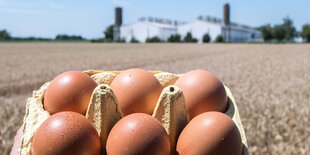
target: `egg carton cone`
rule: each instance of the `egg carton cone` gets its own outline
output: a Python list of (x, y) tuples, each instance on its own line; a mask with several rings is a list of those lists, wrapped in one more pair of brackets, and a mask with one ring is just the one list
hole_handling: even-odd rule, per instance
[[(89, 70), (83, 71), (92, 77), (98, 84), (98, 86), (94, 90), (87, 109), (86, 116), (91, 122), (97, 131), (100, 137), (102, 150), (101, 154), (105, 154), (105, 148), (108, 135), (113, 126), (123, 117), (120, 108), (119, 108), (117, 99), (113, 91), (109, 86), (116, 76), (122, 72), (120, 71), (111, 71)], [(156, 77), (164, 88), (162, 91), (152, 115), (155, 119), (159, 120), (169, 135), (171, 146), (171, 154), (176, 154), (176, 144), (179, 136), (184, 127), (188, 124), (189, 120), (186, 110), (186, 106), (184, 96), (181, 89), (173, 85), (175, 82), (182, 74), (177, 74), (158, 71), (149, 71)], [(50, 117), (50, 114), (43, 107), (44, 93), (50, 83), (48, 81), (38, 89), (34, 91), (32, 97), (29, 98), (26, 105), (26, 111), (23, 122), (22, 137), (21, 144), (18, 152), (22, 155), (27, 155), (31, 154), (31, 150), (32, 140), (37, 130), (44, 121)], [(243, 155), (248, 155), (248, 150), (246, 137), (239, 114), (236, 102), (235, 101), (229, 88), (225, 86), (225, 88), (228, 98), (228, 104), (229, 106), (225, 114), (229, 116), (234, 122), (238, 128), (240, 133), (243, 146)]]

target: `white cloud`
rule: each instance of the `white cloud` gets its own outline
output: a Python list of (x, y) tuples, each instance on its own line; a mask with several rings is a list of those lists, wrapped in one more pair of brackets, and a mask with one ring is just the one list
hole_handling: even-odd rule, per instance
[(57, 9), (64, 8), (64, 6), (60, 4), (47, 0), (42, 1), (38, 3), (29, 2), (25, 1), (14, 1), (4, 0), (0, 0), (0, 12), (14, 13), (25, 14), (45, 14), (49, 13), (56, 14), (64, 14), (58, 11), (56, 12), (52, 11), (48, 11), (45, 9), (43, 8), (48, 8)]
[(3, 6), (7, 4), (8, 2), (5, 0), (0, 0), (0, 6)]
[(12, 1), (4, 0), (0, 0), (0, 7), (3, 8), (31, 8), (38, 7), (40, 6), (36, 3), (29, 2), (23, 1), (14, 1), (16, 2)]
[(39, 14), (48, 13), (50, 12), (39, 10), (22, 9), (8, 8), (2, 8), (0, 11), (1, 12), (15, 13), (28, 14)]
[(64, 6), (60, 4), (55, 3), (51, 1), (49, 1), (48, 0), (47, 5), (51, 8), (57, 9), (64, 8)]
[(23, 9), (7, 8), (2, 8), (1, 7), (0, 12), (10, 13), (23, 14), (44, 14), (61, 15), (69, 15), (78, 16), (82, 16), (82, 14), (78, 13), (70, 13), (66, 12), (54, 11), (38, 10), (28, 9)]
[(0, 0), (0, 5), (3, 5), (5, 2), (5, 0)]
[(48, 7), (50, 8), (57, 9), (64, 8), (64, 6), (58, 3), (53, 2), (48, 0), (40, 1), (39, 3), (35, 3), (26, 1), (12, 1), (4, 0), (0, 0), (0, 7), (3, 8), (16, 8), (14, 9), (36, 8)]
[(14, 13), (27, 14), (34, 14), (45, 13), (45, 11), (38, 10), (39, 7), (40, 9), (40, 5), (36, 3), (24, 1), (16, 1), (0, 0), (0, 12)]
[(112, 0), (112, 3), (118, 6), (126, 7), (130, 6), (130, 3), (128, 1), (122, 0)]

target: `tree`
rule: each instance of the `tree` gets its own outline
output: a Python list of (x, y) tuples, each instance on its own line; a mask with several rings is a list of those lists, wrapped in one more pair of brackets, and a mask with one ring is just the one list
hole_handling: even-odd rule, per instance
[(286, 36), (286, 32), (287, 34), (285, 27), (282, 25), (275, 25), (272, 31), (272, 32), (274, 39), (278, 40), (279, 41), (285, 40)]
[(293, 24), (293, 21), (288, 17), (287, 17), (283, 19), (283, 26), (286, 32), (285, 33), (285, 40), (290, 40), (295, 36), (296, 30)]
[(205, 34), (204, 34), (202, 39), (204, 43), (206, 43), (210, 42), (211, 39), (209, 34), (207, 33)]
[(302, 38), (307, 42), (310, 42), (310, 24), (305, 24), (307, 25), (303, 25), (302, 31), (301, 34)]
[(293, 22), (289, 17), (285, 17), (282, 24), (275, 25), (274, 27), (270, 27), (269, 25), (259, 27), (258, 30), (260, 30), (262, 33), (264, 40), (265, 41), (273, 40), (274, 39), (278, 41), (290, 41), (295, 35), (296, 37), (296, 30), (293, 24)]
[(11, 39), (11, 37), (9, 33), (5, 30), (1, 30), (0, 33), (0, 40), (7, 40)]
[(270, 25), (266, 25), (259, 27), (258, 30), (261, 31), (264, 41), (267, 41), (272, 40), (273, 36), (272, 35), (272, 27), (271, 29)]
[(106, 39), (113, 40), (114, 36), (113, 32), (114, 34), (114, 25), (109, 25), (111, 26), (108, 26), (104, 32), (105, 38)]
[(132, 37), (130, 41), (130, 43), (139, 43), (139, 39), (138, 41), (135, 37)]
[(149, 38), (146, 39), (147, 44), (148, 43), (161, 42), (161, 41), (156, 35), (155, 37)]
[(105, 42), (105, 39), (103, 38), (97, 38), (99, 39), (94, 39), (90, 40), (92, 44), (93, 43), (96, 43)]
[(176, 35), (172, 35), (168, 38), (168, 42), (181, 42), (181, 36), (178, 34), (174, 34)]
[(127, 41), (123, 38), (119, 38), (119, 39), (114, 40), (114, 42), (121, 43), (125, 43)]
[(73, 35), (71, 36), (64, 34), (60, 34), (56, 36), (55, 39), (56, 40), (83, 40), (85, 39), (80, 36)]
[(281, 24), (275, 25), (274, 27), (266, 26), (262, 26), (258, 28), (262, 33), (264, 40), (267, 41), (274, 39), (278, 41), (290, 41), (295, 35), (296, 37), (296, 30), (293, 24), (293, 21), (288, 17), (287, 17), (283, 19), (283, 23)]
[(219, 43), (224, 42), (224, 40), (222, 36), (220, 35), (218, 35), (215, 40), (215, 42)]
[(184, 38), (183, 41), (186, 42), (196, 42), (199, 41), (195, 38), (193, 38), (191, 33), (189, 31)]

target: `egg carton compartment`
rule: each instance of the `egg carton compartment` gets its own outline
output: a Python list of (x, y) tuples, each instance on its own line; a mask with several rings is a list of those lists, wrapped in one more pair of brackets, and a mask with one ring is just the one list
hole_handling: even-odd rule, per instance
[[(121, 71), (111, 71), (89, 70), (83, 71), (92, 77), (99, 85), (94, 89), (86, 114), (86, 118), (88, 118), (94, 126), (97, 131), (101, 141), (102, 150), (105, 150), (105, 147), (108, 135), (113, 126), (122, 118), (122, 116), (117, 99), (109, 85), (117, 75), (121, 73)], [(171, 154), (175, 154), (177, 139), (183, 129), (188, 123), (189, 121), (186, 110), (185, 100), (181, 89), (173, 85), (175, 82), (182, 74), (176, 74), (158, 71), (149, 71), (156, 77), (164, 88), (162, 91), (152, 115), (155, 118), (160, 121), (163, 126), (166, 130), (169, 136), (171, 144)], [(40, 89), (34, 91), (32, 97), (28, 99), (26, 106), (26, 111), (23, 124), (21, 145), (19, 149), (19, 154), (30, 154), (31, 150), (32, 140), (36, 131), (45, 120), (50, 117), (49, 112), (45, 111), (43, 107), (44, 93), (50, 82), (46, 82)], [(226, 93), (228, 97), (228, 108), (225, 114), (232, 118), (237, 127), (238, 127), (243, 145), (243, 155), (248, 155), (247, 141), (241, 121), (236, 103), (229, 88), (225, 86)]]

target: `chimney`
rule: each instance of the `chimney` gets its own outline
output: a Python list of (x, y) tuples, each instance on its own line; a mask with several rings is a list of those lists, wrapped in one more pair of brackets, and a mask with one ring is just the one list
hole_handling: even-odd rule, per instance
[(120, 38), (120, 27), (122, 24), (122, 8), (118, 7), (116, 7), (115, 10), (115, 16), (114, 31), (114, 38), (112, 39), (116, 40), (119, 40)]
[(229, 25), (230, 23), (230, 7), (228, 3), (227, 2), (224, 6), (223, 18), (224, 22), (225, 25)]
[(118, 7), (116, 7), (115, 10), (115, 25), (116, 27), (120, 27), (122, 24), (122, 8)]

